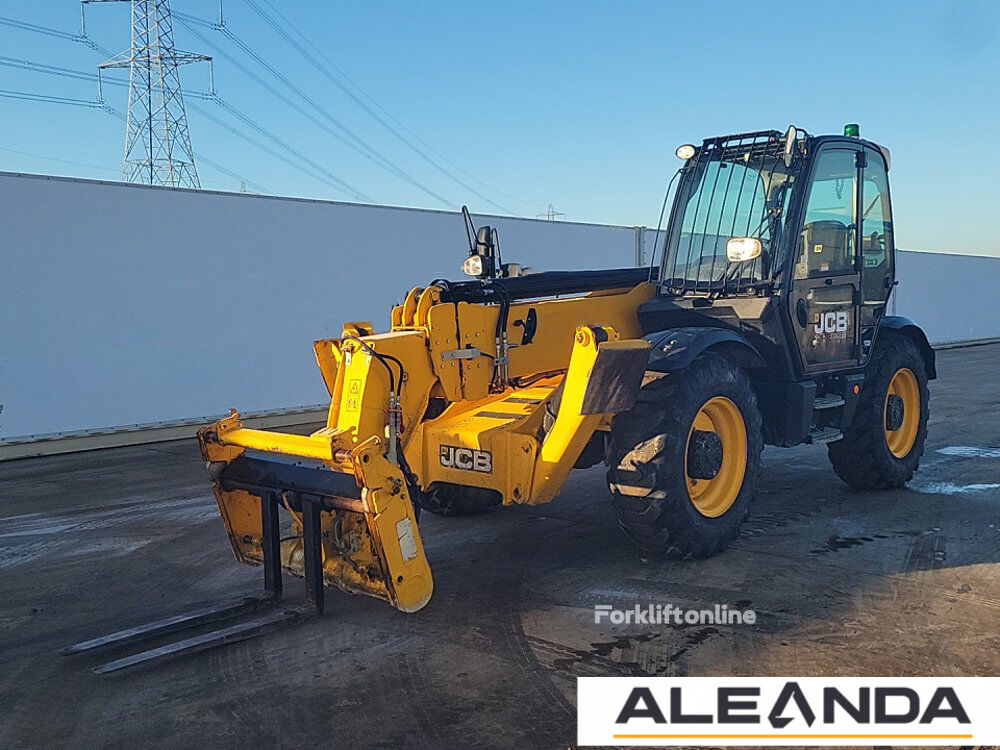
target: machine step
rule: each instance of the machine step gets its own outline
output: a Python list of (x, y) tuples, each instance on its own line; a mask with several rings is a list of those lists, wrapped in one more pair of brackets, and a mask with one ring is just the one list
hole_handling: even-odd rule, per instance
[(845, 399), (839, 395), (833, 394), (826, 394), (821, 396), (817, 396), (814, 401), (814, 410), (819, 410), (838, 407), (845, 404)]
[(810, 442), (813, 444), (823, 444), (833, 442), (842, 438), (843, 434), (839, 429), (832, 427), (825, 427), (816, 429), (810, 431)]

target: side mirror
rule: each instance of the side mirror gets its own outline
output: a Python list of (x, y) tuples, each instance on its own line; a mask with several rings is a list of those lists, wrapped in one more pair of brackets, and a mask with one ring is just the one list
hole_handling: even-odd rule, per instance
[(733, 237), (728, 240), (726, 247), (727, 260), (734, 263), (743, 262), (755, 259), (762, 254), (762, 243), (758, 238), (748, 237)]
[(790, 125), (786, 132), (783, 157), (784, 164), (786, 169), (790, 167), (792, 162), (794, 149), (797, 136), (797, 130), (794, 125)]

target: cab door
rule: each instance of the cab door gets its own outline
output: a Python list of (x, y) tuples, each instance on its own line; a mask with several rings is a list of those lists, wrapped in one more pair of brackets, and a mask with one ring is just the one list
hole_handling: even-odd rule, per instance
[(847, 144), (834, 143), (821, 147), (817, 153), (804, 199), (795, 247), (790, 313), (804, 370), (810, 373), (855, 366), (859, 360), (859, 330), (858, 307), (860, 299), (861, 274), (857, 260), (858, 236), (857, 216), (860, 192), (861, 149)]
[(895, 251), (888, 179), (888, 166), (882, 153), (867, 147), (863, 151), (863, 178), (860, 204), (861, 208), (860, 234), (861, 264), (860, 322), (859, 327), (862, 359), (867, 360), (876, 327), (885, 313), (890, 291), (893, 287), (895, 275), (894, 260)]

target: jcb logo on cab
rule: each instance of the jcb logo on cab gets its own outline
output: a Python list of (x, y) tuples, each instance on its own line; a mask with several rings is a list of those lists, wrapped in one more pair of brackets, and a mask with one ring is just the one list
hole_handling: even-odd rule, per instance
[(815, 325), (815, 332), (818, 334), (846, 332), (848, 325), (848, 313), (845, 311), (829, 312), (820, 314)]

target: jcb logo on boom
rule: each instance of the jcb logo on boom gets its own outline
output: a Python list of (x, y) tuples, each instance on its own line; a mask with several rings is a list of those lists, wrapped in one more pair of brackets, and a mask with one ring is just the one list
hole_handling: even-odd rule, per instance
[(492, 456), (490, 452), (459, 447), (443, 445), (440, 448), (440, 462), (443, 467), (487, 473), (492, 473)]
[(818, 334), (837, 333), (841, 333), (846, 331), (848, 327), (848, 313), (845, 311), (829, 312), (820, 314), (815, 325), (815, 332)]

